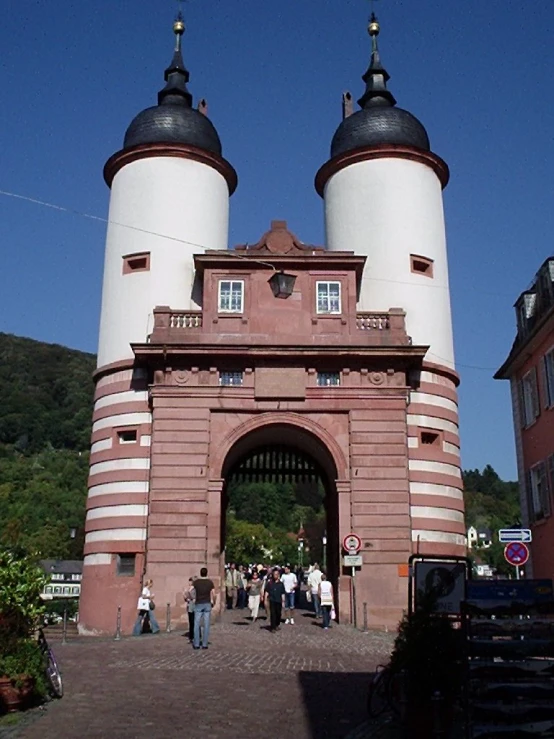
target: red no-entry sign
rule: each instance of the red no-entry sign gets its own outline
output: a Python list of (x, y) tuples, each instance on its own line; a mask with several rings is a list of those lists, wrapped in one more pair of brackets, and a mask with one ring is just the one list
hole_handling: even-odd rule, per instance
[(343, 538), (342, 544), (344, 549), (350, 553), (354, 554), (359, 552), (362, 547), (362, 543), (361, 539), (356, 533), (351, 533)]
[(510, 542), (505, 548), (504, 555), (507, 562), (517, 567), (523, 565), (528, 561), (529, 555), (529, 550), (525, 543), (518, 542)]

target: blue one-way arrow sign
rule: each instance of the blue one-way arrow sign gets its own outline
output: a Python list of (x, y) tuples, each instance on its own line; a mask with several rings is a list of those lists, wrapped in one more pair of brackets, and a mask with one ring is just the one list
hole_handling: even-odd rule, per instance
[(499, 542), (504, 543), (518, 542), (521, 543), (531, 543), (532, 539), (532, 534), (530, 529), (501, 529), (499, 532)]

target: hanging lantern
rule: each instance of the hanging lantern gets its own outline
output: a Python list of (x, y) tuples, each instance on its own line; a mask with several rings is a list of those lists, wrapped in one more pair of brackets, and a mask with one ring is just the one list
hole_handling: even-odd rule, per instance
[(295, 275), (288, 274), (282, 271), (279, 272), (275, 271), (269, 280), (270, 285), (273, 293), (276, 298), (281, 298), (285, 299), (292, 295), (296, 278)]

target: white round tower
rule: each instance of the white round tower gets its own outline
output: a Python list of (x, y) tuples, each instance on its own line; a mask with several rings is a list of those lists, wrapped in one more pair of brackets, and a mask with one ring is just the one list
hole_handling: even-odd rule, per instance
[(113, 155), (104, 166), (104, 177), (111, 191), (105, 258), (88, 493), (80, 619), (81, 632), (113, 632), (118, 606), (123, 614), (123, 630), (129, 632), (145, 567), (149, 502), (152, 417), (149, 404), (147, 372), (135, 364), (132, 343), (145, 343), (153, 328), (153, 308), (163, 305), (186, 311), (201, 306), (201, 289), (195, 283), (193, 255), (208, 249), (228, 249), (229, 199), (238, 184), (234, 168), (221, 156), (221, 144), (216, 129), (206, 116), (204, 101), (195, 111), (187, 84), (190, 76), (182, 60), (181, 41), (185, 26), (180, 15), (174, 25), (176, 44), (171, 64), (165, 72), (166, 85), (158, 95), (158, 104), (139, 113), (127, 129), (122, 150)]
[(454, 360), (442, 189), (447, 183), (449, 174), (446, 163), (430, 151), (429, 139), (423, 125), (409, 112), (397, 107), (395, 99), (386, 86), (389, 76), (381, 63), (377, 42), (379, 26), (374, 15), (368, 27), (373, 46), (370, 66), (363, 77), (367, 88), (359, 103), (362, 110), (345, 117), (335, 134), (331, 146), (331, 158), (318, 173), (315, 184), (325, 203), (326, 244), (330, 250), (352, 250), (367, 257), (359, 303), (360, 310), (386, 310), (393, 305), (405, 307), (408, 333), (415, 344), (430, 344), (428, 359), (453, 368)]
[(158, 105), (142, 111), (132, 122), (126, 132), (123, 149), (112, 156), (105, 165), (104, 176), (111, 191), (105, 259), (98, 356), (98, 366), (102, 367), (132, 357), (131, 342), (145, 342), (153, 327), (153, 308), (157, 305), (168, 305), (185, 310), (197, 307), (200, 297), (194, 289), (193, 254), (209, 249), (224, 249), (228, 248), (229, 198), (237, 184), (236, 172), (221, 155), (221, 144), (216, 130), (204, 113), (192, 108), (192, 97), (187, 88), (189, 76), (182, 59), (181, 45), (184, 23), (180, 18), (174, 25), (176, 44), (172, 62), (165, 72), (166, 87), (158, 94)]
[(372, 41), (371, 63), (363, 78), (367, 87), (359, 103), (361, 109), (353, 114), (350, 106), (345, 106), (345, 115), (332, 140), (330, 160), (323, 165), (316, 177), (316, 189), (324, 199), (327, 249), (351, 251), (367, 256), (358, 305), (359, 311), (386, 311), (395, 306), (406, 311), (406, 327), (413, 344), (429, 346), (421, 373), (408, 397), (407, 430), (412, 537), (425, 552), (461, 554), (465, 547), (462, 486), (460, 469), (457, 392), (458, 377), (454, 369), (454, 356), (442, 190), (448, 182), (449, 172), (446, 163), (430, 150), (429, 138), (423, 125), (411, 113), (396, 106), (396, 100), (387, 88), (388, 74), (381, 62), (377, 42), (380, 27), (373, 14), (368, 28)]

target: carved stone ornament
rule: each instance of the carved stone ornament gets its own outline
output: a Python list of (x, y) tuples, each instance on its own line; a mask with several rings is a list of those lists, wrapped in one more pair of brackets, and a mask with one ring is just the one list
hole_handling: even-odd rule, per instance
[(370, 372), (369, 375), (369, 380), (371, 384), (376, 385), (380, 385), (384, 384), (385, 380), (385, 374), (381, 372)]
[(173, 379), (175, 384), (179, 386), (183, 386), (189, 381), (190, 377), (190, 372), (186, 370), (177, 370), (173, 372)]

